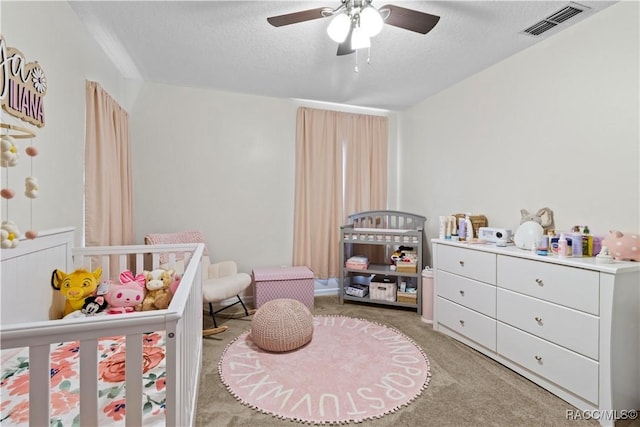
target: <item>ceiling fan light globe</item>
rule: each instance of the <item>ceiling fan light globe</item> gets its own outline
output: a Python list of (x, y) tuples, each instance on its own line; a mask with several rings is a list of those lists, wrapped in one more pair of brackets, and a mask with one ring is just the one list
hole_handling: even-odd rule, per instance
[(362, 49), (370, 47), (370, 38), (362, 28), (357, 27), (352, 31), (351, 44), (351, 48), (355, 50)]
[(341, 43), (345, 41), (349, 32), (351, 26), (351, 22), (349, 18), (346, 14), (341, 13), (335, 16), (327, 28), (327, 32), (330, 38), (337, 43)]
[(378, 10), (371, 6), (366, 6), (360, 13), (360, 26), (366, 33), (369, 37), (373, 37), (380, 33), (383, 27), (384, 23), (383, 19), (381, 15)]

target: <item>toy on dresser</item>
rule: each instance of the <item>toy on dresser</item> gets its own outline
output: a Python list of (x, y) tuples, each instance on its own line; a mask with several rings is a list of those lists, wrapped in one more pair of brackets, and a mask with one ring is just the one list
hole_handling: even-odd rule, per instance
[(554, 216), (553, 212), (549, 207), (545, 207), (538, 210), (535, 214), (529, 213), (529, 211), (525, 209), (521, 209), (521, 219), (520, 224), (524, 224), (525, 222), (532, 221), (536, 222), (541, 225), (543, 229), (545, 234), (551, 230), (555, 230)]
[(602, 242), (602, 247), (607, 247), (610, 254), (614, 259), (623, 260), (640, 261), (640, 237), (638, 233), (624, 233), (612, 229)]

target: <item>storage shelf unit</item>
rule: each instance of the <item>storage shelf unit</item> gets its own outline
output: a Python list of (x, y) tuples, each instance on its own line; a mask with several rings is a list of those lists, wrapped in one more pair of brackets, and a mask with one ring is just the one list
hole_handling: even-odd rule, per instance
[[(423, 229), (426, 218), (422, 216), (403, 212), (387, 210), (363, 212), (350, 215), (348, 224), (341, 226), (341, 243), (340, 250), (341, 270), (339, 295), (341, 305), (345, 300), (393, 306), (415, 308), (421, 315), (422, 299), (422, 283)], [(370, 299), (371, 293), (364, 297), (359, 297), (345, 294), (345, 288), (358, 276), (369, 277), (373, 275), (383, 275), (394, 279), (399, 291), (401, 282), (404, 281), (411, 285), (415, 284), (416, 290), (416, 303)], [(383, 248), (385, 262), (390, 260), (390, 255), (401, 246), (413, 247), (417, 254), (416, 273), (400, 272), (391, 269), (391, 264), (370, 264), (368, 268), (363, 270), (344, 267), (346, 260), (352, 256), (360, 254), (366, 248)]]

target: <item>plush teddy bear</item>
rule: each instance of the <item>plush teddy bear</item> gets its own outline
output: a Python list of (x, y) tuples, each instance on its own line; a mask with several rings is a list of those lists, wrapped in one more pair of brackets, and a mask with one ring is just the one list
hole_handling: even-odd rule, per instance
[(143, 273), (146, 279), (146, 284), (147, 294), (143, 301), (141, 309), (143, 311), (168, 308), (172, 297), (171, 287), (174, 282), (174, 270), (157, 269), (150, 271), (144, 271)]
[(555, 230), (555, 225), (554, 221), (553, 212), (550, 208), (546, 207), (540, 209), (534, 214), (529, 213), (526, 209), (521, 209), (521, 219), (520, 224), (523, 224), (528, 221), (534, 221), (542, 226), (545, 234), (550, 230)]

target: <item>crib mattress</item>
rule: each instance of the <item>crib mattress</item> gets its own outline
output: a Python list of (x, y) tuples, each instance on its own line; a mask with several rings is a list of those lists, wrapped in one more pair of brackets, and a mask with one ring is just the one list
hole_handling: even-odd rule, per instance
[[(50, 426), (79, 426), (79, 343), (74, 341), (52, 345), (50, 355), (51, 365)], [(98, 344), (98, 389), (99, 425), (112, 426), (125, 424), (125, 385), (124, 381), (125, 365), (125, 336), (115, 336), (101, 339)], [(28, 348), (3, 350), (0, 354), (1, 361), (0, 380), (0, 424), (4, 426), (29, 425), (29, 404), (28, 400), (29, 368)], [(165, 425), (165, 339), (163, 331), (143, 335), (143, 422), (144, 426)]]

